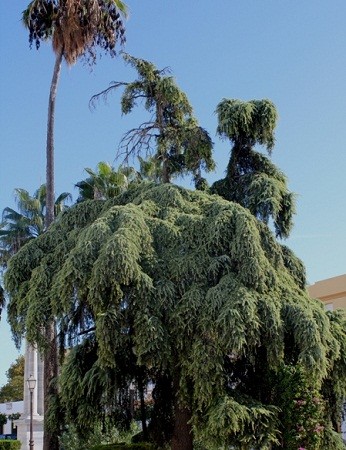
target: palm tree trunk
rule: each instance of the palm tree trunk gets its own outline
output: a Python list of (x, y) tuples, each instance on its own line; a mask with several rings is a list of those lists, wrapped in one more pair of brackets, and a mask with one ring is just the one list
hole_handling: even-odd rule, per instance
[[(48, 347), (44, 354), (44, 413), (45, 417), (44, 424), (44, 429), (43, 450), (59, 450), (59, 445), (58, 434), (49, 428), (48, 419), (48, 410), (53, 398), (57, 396), (57, 389), (56, 380), (58, 373), (57, 350), (56, 327), (55, 320), (51, 319), (47, 324), (45, 330), (45, 336), (48, 343)], [(61, 69), (63, 54), (63, 49), (56, 55), (56, 59), (53, 74), (50, 90), (48, 110), (47, 133), (46, 160), (46, 215), (45, 219), (46, 223), (46, 230), (54, 220), (55, 187), (54, 189), (54, 136), (55, 103), (57, 90)]]
[(54, 184), (54, 132), (55, 110), (55, 103), (57, 90), (61, 69), (63, 54), (63, 50), (57, 54), (51, 83), (48, 108), (47, 133), (46, 156), (46, 187), (47, 191), (46, 202), (46, 227), (47, 229), (54, 220), (54, 205), (55, 201)]

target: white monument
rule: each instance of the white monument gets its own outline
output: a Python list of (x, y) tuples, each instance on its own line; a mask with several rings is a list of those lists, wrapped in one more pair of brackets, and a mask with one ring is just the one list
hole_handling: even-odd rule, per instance
[(29, 450), (30, 430), (30, 392), (26, 380), (32, 375), (36, 382), (35, 388), (33, 392), (33, 437), (35, 450), (43, 450), (43, 436), (44, 402), (44, 369), (43, 362), (37, 349), (27, 342), (26, 341), (24, 382), (24, 404), (23, 413), (20, 419), (14, 422), (17, 427), (17, 439), (21, 441), (21, 450)]

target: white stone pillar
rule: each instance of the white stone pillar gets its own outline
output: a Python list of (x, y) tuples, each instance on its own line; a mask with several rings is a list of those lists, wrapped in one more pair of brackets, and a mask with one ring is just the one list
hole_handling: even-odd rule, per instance
[(34, 446), (35, 450), (43, 450), (43, 423), (44, 417), (43, 400), (44, 396), (43, 389), (44, 376), (43, 371), (43, 361), (37, 349), (26, 341), (24, 378), (24, 397), (23, 414), (20, 419), (16, 422), (18, 433), (18, 440), (22, 442), (21, 450), (29, 450), (30, 426), (30, 392), (26, 381), (32, 374), (36, 380), (36, 385), (33, 394), (33, 424)]
[(33, 414), (34, 416), (38, 415), (37, 407), (38, 391), (39, 388), (38, 383), (38, 353), (36, 348), (27, 342), (26, 341), (25, 364), (24, 391), (24, 414), (27, 418), (30, 414), (30, 392), (26, 381), (31, 375), (35, 378), (36, 382), (35, 389), (33, 393)]

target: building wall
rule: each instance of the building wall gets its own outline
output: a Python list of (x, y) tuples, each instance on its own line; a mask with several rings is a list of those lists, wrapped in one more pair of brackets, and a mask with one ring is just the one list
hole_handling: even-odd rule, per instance
[[(310, 296), (314, 298), (318, 298), (324, 302), (326, 310), (346, 309), (346, 274), (319, 281), (312, 285), (308, 287), (308, 291)], [(341, 426), (343, 439), (346, 441), (346, 416), (343, 421)]]
[[(0, 413), (8, 415), (19, 413), (23, 416), (24, 406), (24, 402), (22, 401), (18, 401), (16, 402), (12, 402), (0, 403)], [(5, 425), (4, 424), (3, 430), (0, 429), (0, 434), (11, 434), (11, 422), (9, 419)]]
[(325, 305), (327, 310), (346, 309), (346, 274), (319, 281), (314, 284), (309, 286), (308, 289), (309, 295), (314, 298), (317, 298), (323, 301)]

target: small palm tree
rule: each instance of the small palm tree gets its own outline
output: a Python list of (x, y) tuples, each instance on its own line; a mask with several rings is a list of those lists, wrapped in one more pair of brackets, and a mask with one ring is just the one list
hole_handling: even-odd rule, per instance
[(117, 169), (116, 169), (106, 162), (102, 161), (98, 163), (96, 172), (88, 167), (84, 169), (88, 173), (89, 177), (77, 183), (76, 186), (79, 190), (79, 196), (76, 202), (80, 202), (89, 199), (107, 199), (112, 198), (127, 190), (131, 186), (137, 184), (141, 181), (141, 176), (134, 168), (126, 166), (121, 166)]
[[(46, 196), (47, 194), (46, 185), (42, 184), (36, 191), (32, 197), (27, 190), (20, 188), (15, 188), (15, 199), (18, 211), (7, 206), (3, 211), (2, 216), (2, 222), (0, 225), (0, 265), (5, 267), (9, 258), (14, 254), (27, 242), (43, 233), (45, 229)], [(64, 192), (58, 196), (54, 203), (55, 214), (57, 215), (67, 208), (67, 202), (72, 200), (71, 194)]]

